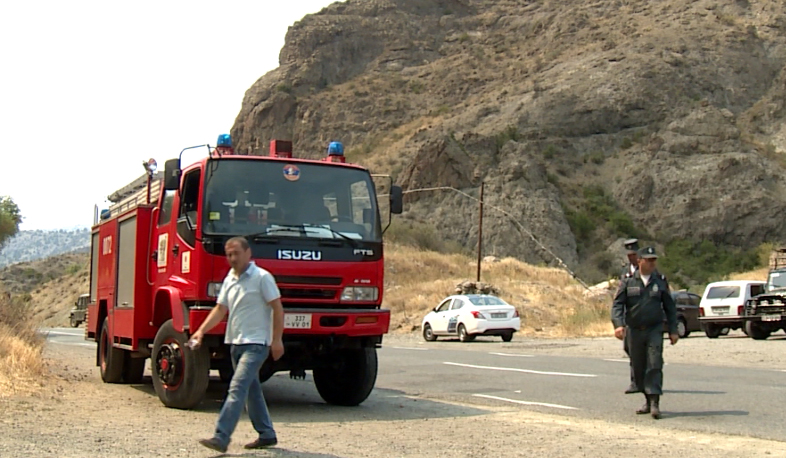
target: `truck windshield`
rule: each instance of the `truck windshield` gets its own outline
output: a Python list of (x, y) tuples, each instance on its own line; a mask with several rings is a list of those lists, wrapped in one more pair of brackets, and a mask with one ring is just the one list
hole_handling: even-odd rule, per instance
[(205, 178), (205, 190), (202, 213), (204, 233), (214, 235), (248, 235), (346, 239), (380, 241), (381, 234), (375, 192), (369, 173), (363, 170), (340, 166), (243, 159), (219, 159), (209, 161)]
[(768, 279), (767, 289), (770, 290), (778, 289), (782, 289), (786, 288), (786, 272), (771, 272)]

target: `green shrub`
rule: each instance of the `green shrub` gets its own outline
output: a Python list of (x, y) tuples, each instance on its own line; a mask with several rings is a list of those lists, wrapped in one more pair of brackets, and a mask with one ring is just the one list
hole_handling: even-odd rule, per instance
[(680, 279), (683, 284), (704, 284), (722, 279), (731, 273), (749, 271), (764, 265), (761, 254), (762, 248), (758, 247), (753, 249), (745, 250), (717, 245), (708, 240), (697, 241), (687, 240), (673, 240), (666, 244), (664, 255), (659, 258), (659, 270), (676, 279)]

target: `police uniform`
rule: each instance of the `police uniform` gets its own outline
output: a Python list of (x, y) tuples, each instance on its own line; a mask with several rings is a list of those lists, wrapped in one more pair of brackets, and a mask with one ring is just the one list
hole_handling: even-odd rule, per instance
[[(636, 413), (649, 413), (651, 404), (659, 419), (659, 397), (662, 393), (663, 341), (663, 317), (665, 312), (668, 324), (669, 334), (677, 334), (677, 322), (676, 307), (670, 292), (666, 278), (655, 270), (650, 275), (649, 282), (645, 285), (638, 269), (635, 273), (626, 275), (621, 281), (612, 306), (612, 321), (615, 328), (626, 327), (625, 338), (627, 342), (635, 384), (638, 392), (644, 392), (648, 403)], [(643, 258), (658, 258), (653, 247), (641, 249), (639, 256)]]
[[(624, 240), (623, 244), (626, 250), (626, 255), (637, 254), (639, 249), (638, 240), (635, 238)], [(634, 274), (638, 268), (637, 264), (632, 263), (628, 260), (622, 270), (620, 276), (620, 281)], [(632, 362), (630, 365), (630, 384), (624, 392), (628, 394), (640, 392), (636, 385)], [(626, 355), (630, 358), (630, 353), (628, 347), (628, 343), (627, 339), (623, 339), (623, 349)]]

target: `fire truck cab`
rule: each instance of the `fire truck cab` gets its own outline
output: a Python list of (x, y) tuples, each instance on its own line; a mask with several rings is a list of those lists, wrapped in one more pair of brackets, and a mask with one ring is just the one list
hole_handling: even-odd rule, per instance
[[(383, 285), (383, 229), (375, 184), (368, 169), (345, 162), (341, 143), (332, 142), (324, 160), (293, 159), (291, 142), (272, 140), (268, 156), (234, 154), (229, 135), (223, 134), (207, 156), (181, 169), (180, 158), (167, 161), (163, 176), (156, 176), (153, 160), (146, 166), (147, 174), (108, 197), (115, 203), (98, 217), (92, 231), (90, 294), (87, 316), (86, 339), (98, 341), (96, 362), (106, 383), (140, 383), (149, 357), (153, 386), (164, 406), (187, 409), (200, 404), (207, 387), (211, 368), (225, 381), (231, 376), (228, 348), (224, 343), (225, 320), (207, 333), (200, 349), (189, 349), (187, 342), (214, 306), (223, 280), (230, 268), (224, 254), (224, 243), (233, 236), (245, 236), (250, 244), (254, 262), (275, 275), (285, 310), (284, 341), (286, 354), (278, 361), (267, 360), (259, 375), (262, 382), (278, 371), (290, 371), (297, 376), (311, 370), (318, 391), (326, 402), (339, 405), (356, 405), (364, 401), (373, 389), (377, 372), (376, 351), (389, 327), (389, 311), (381, 308)], [(391, 184), (382, 205), (390, 214), (402, 212), (402, 189)]]

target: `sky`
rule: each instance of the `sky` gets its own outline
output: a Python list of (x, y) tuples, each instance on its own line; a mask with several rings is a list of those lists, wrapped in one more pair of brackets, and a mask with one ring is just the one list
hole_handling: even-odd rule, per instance
[[(165, 160), (175, 157), (184, 147), (208, 143), (214, 145), (219, 134), (228, 133), (239, 111), (245, 91), (260, 77), (278, 66), (278, 56), (288, 27), (306, 15), (320, 10), (333, 0), (247, 1), (143, 1), (131, 2), (0, 1), (0, 57), (3, 69), (0, 73), (0, 131), (3, 153), (0, 162), (0, 196), (10, 196), (19, 207), (24, 218), (20, 230), (75, 228), (92, 226), (94, 206), (109, 207), (105, 197), (143, 174), (142, 162), (154, 157), (162, 170)], [(197, 159), (202, 152), (183, 157), (184, 165)]]

